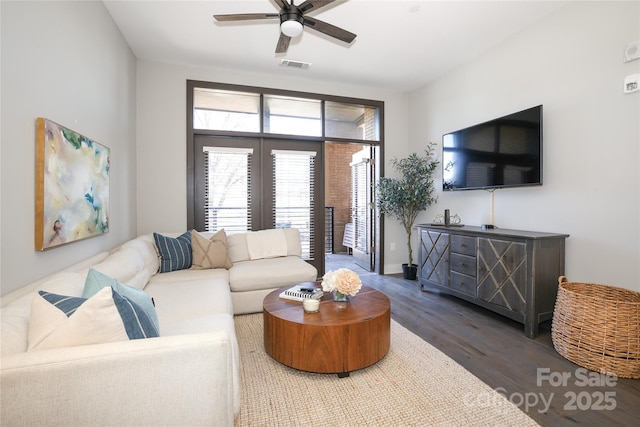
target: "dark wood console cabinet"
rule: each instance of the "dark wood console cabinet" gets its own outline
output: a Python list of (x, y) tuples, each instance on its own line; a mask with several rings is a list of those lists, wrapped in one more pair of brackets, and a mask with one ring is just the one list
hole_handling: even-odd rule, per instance
[(559, 276), (564, 275), (566, 234), (560, 234), (498, 229), (486, 229), (472, 226), (452, 227), (429, 225), (418, 225), (419, 235), (419, 282), (422, 289), (431, 288), (459, 297), (524, 324), (526, 337), (534, 338), (538, 335), (539, 324), (552, 318)]

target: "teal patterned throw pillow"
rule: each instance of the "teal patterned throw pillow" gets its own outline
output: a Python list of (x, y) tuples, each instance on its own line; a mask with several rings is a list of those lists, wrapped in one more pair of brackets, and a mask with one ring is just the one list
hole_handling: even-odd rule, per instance
[(159, 322), (152, 298), (143, 290), (122, 284), (116, 279), (106, 275), (90, 267), (87, 275), (82, 296), (84, 298), (90, 298), (103, 288), (109, 286), (121, 295), (128, 298), (140, 306), (147, 314), (157, 330), (159, 331)]

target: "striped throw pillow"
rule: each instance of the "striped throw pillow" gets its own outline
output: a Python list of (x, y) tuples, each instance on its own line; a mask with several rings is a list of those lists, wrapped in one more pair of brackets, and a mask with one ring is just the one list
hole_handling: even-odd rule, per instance
[(126, 297), (122, 296), (110, 287), (104, 287), (91, 298), (72, 297), (40, 291), (33, 298), (29, 323), (28, 351), (112, 342), (133, 339), (151, 338), (159, 336), (157, 329), (145, 311), (138, 305)]
[(156, 246), (161, 259), (160, 266), (160, 273), (190, 268), (192, 264), (191, 232), (187, 231), (176, 238), (165, 236), (157, 233), (153, 233)]

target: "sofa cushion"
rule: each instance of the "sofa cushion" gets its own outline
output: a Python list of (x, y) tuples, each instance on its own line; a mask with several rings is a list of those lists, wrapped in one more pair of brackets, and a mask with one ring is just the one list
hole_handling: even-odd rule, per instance
[(192, 230), (191, 240), (192, 246), (192, 269), (205, 269), (222, 268), (229, 269), (233, 265), (230, 260), (227, 253), (227, 241), (224, 228), (208, 238), (195, 230)]
[(156, 330), (159, 331), (159, 326), (158, 319), (152, 299), (144, 290), (128, 286), (121, 283), (117, 280), (91, 268), (88, 272), (82, 296), (82, 298), (89, 298), (93, 296), (104, 287), (110, 286), (119, 294), (128, 298), (140, 306), (146, 313), (154, 325)]
[(146, 270), (144, 261), (138, 250), (128, 246), (128, 248), (121, 248), (113, 253), (102, 262), (93, 266), (92, 268), (127, 285), (143, 289), (151, 274)]
[(192, 263), (191, 232), (188, 231), (175, 238), (155, 233), (153, 235), (160, 258), (160, 272), (163, 273), (183, 269), (187, 269), (191, 267)]
[(295, 255), (294, 256), (302, 257), (302, 253), (300, 237), (300, 232), (298, 228), (282, 228), (286, 240), (287, 246), (287, 251), (286, 255), (289, 256)]
[(296, 256), (288, 256), (275, 258), (247, 261), (234, 263), (233, 268), (229, 270), (230, 287), (232, 292), (237, 292), (250, 291), (273, 288), (308, 281), (315, 281), (317, 277), (317, 272), (316, 268)]
[[(250, 260), (251, 258), (247, 241), (247, 235), (254, 232), (241, 232), (227, 235), (227, 247), (229, 257), (232, 263)], [(295, 228), (284, 228), (279, 230), (284, 234), (286, 243), (286, 252), (284, 255), (289, 256), (294, 255), (300, 257), (302, 254), (299, 229)], [(264, 231), (275, 231), (273, 230), (261, 230)]]
[(229, 234), (227, 237), (227, 245), (228, 255), (232, 264), (240, 261), (246, 261), (250, 259), (245, 232), (241, 233)]
[(269, 230), (264, 230), (246, 233), (246, 237), (249, 254), (251, 260), (280, 257), (287, 255), (287, 244), (283, 229), (267, 229)]
[[(0, 306), (5, 307), (26, 295), (32, 295), (39, 290), (48, 290), (41, 285), (44, 283), (49, 283), (51, 279), (61, 274), (69, 274), (78, 277), (80, 272), (84, 276), (80, 278), (77, 296), (81, 295), (84, 282), (84, 277), (88, 268), (102, 261), (109, 256), (109, 252), (105, 251), (90, 257), (52, 274), (25, 285), (15, 290), (3, 295), (0, 299)], [(64, 291), (60, 293), (66, 293), (70, 291)]]
[(165, 336), (172, 336), (199, 333), (207, 333), (213, 330), (224, 329), (233, 337), (235, 337), (235, 330), (232, 315), (225, 313), (220, 313), (218, 314), (209, 314), (201, 316), (188, 318), (181, 320), (171, 321), (165, 322), (163, 334)]
[(127, 298), (120, 295), (110, 287), (105, 287), (92, 297), (88, 299), (77, 297), (72, 297), (40, 291), (33, 297), (28, 336), (28, 351), (111, 342), (124, 340), (157, 337), (158, 333), (143, 309)]
[[(161, 279), (163, 275), (156, 275), (145, 289), (154, 300), (160, 324), (164, 335), (167, 331), (164, 326), (169, 323), (214, 314), (226, 314), (233, 315), (233, 309), (227, 280), (214, 275), (207, 277), (200, 274), (200, 279), (176, 280), (153, 280), (157, 277)], [(188, 270), (191, 274), (199, 272), (215, 272), (219, 270)], [(174, 279), (181, 276), (167, 273), (173, 275)]]
[(227, 283), (229, 279), (229, 270), (223, 269), (213, 269), (199, 270), (188, 269), (184, 270), (178, 270), (171, 272), (156, 275), (151, 278), (146, 288), (145, 286), (145, 291), (149, 292), (149, 285), (156, 283), (177, 283), (186, 282), (192, 280), (206, 280), (219, 279)]
[(31, 304), (33, 297), (33, 293), (24, 296), (14, 301), (9, 305), (1, 309), (0, 316), (1, 321), (0, 330), (0, 354), (2, 357), (13, 354), (26, 352), (27, 348), (27, 339), (29, 324), (29, 316)]
[[(144, 266), (144, 270), (147, 276), (146, 280), (143, 285), (146, 285), (146, 281), (153, 275), (159, 271), (160, 264), (159, 257), (152, 234), (146, 234), (125, 242), (121, 247), (121, 249), (132, 249), (136, 250), (142, 259)], [(133, 284), (127, 283), (132, 286), (139, 287)]]

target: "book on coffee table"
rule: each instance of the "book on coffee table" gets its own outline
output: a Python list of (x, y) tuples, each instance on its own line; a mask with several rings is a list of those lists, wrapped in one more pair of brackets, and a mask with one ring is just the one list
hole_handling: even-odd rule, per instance
[[(280, 293), (279, 297), (282, 298), (297, 301), (303, 301), (310, 298), (316, 299), (320, 299), (324, 293), (321, 288), (316, 288), (315, 286), (307, 284), (299, 284), (301, 285), (296, 285)], [(306, 288), (310, 288), (314, 290), (310, 292), (305, 290)]]

